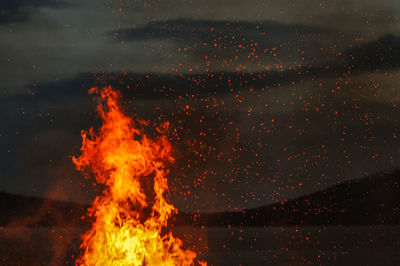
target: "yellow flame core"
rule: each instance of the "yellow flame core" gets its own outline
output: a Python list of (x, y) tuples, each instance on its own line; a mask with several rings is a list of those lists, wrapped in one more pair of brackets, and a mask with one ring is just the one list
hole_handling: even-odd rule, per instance
[[(79, 171), (89, 170), (93, 173), (98, 183), (104, 184), (106, 188), (101, 196), (97, 197), (88, 212), (94, 219), (91, 229), (82, 236), (83, 241), (81, 246), (83, 253), (77, 261), (78, 265), (193, 265), (196, 253), (182, 248), (182, 241), (167, 232), (167, 223), (172, 214), (177, 212), (173, 205), (169, 204), (162, 195), (168, 190), (165, 163), (174, 161), (171, 155), (171, 146), (165, 135), (155, 140), (148, 138), (141, 129), (136, 128), (132, 120), (121, 112), (118, 102), (118, 93), (108, 86), (100, 91), (93, 87), (90, 92), (100, 94), (98, 107), (98, 111), (104, 122), (98, 133), (92, 129), (88, 132), (82, 131), (83, 140), (80, 157), (72, 159)], [(144, 183), (153, 185), (153, 190), (149, 193)], [(163, 129), (158, 129), (161, 134)]]

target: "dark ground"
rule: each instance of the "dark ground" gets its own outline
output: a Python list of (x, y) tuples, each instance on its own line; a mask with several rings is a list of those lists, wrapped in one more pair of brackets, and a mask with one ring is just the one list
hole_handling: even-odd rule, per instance
[[(205, 260), (211, 265), (300, 265), (304, 264), (371, 265), (400, 265), (400, 208), (400, 171), (386, 172), (356, 180), (343, 183), (299, 198), (254, 209), (249, 209), (238, 212), (230, 212), (198, 214), (179, 213), (173, 220), (175, 234), (184, 240), (186, 247), (196, 251), (200, 259)], [(85, 216), (87, 205), (38, 198), (0, 193), (0, 261), (2, 265), (56, 265), (73, 264), (80, 253), (79, 247), (81, 242), (80, 237), (90, 226), (90, 221)]]
[[(310, 263), (314, 265), (400, 265), (399, 251), (400, 245), (400, 226), (363, 226), (359, 227), (337, 226), (329, 227), (259, 227), (237, 228), (211, 227), (203, 229), (196, 227), (176, 227), (175, 235), (182, 237), (186, 245), (197, 251), (199, 258), (207, 261), (209, 265), (301, 265)], [(4, 228), (0, 230), (0, 251), (1, 265), (58, 265), (73, 264), (79, 251), (80, 236), (84, 228), (43, 228)]]

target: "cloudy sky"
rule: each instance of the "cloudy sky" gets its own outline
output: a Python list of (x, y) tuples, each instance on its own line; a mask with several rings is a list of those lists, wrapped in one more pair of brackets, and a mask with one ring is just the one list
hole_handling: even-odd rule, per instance
[(130, 116), (148, 120), (155, 125), (167, 120), (172, 124), (170, 139), (174, 147), (175, 165), (171, 166), (170, 184), (172, 201), (182, 210), (211, 211), (259, 206), (309, 193), (340, 182), (399, 167), (400, 158), (399, 73), (400, 47), (399, 26), (400, 3), (394, 0), (374, 1), (361, 0), (315, 1), (311, 0), (229, 1), (202, 0), (190, 1), (177, 0), (139, 1), (18, 0), (0, 2), (0, 190), (19, 194), (44, 196), (88, 203), (98, 191), (92, 180), (85, 180), (74, 168), (70, 156), (79, 155), (80, 130), (99, 126), (100, 122), (94, 111), (95, 106), (87, 91), (90, 87), (110, 84), (122, 92), (124, 108)]

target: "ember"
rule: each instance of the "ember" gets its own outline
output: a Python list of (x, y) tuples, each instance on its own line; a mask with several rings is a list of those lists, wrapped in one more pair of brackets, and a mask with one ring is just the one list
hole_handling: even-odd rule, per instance
[[(94, 220), (92, 228), (82, 236), (83, 242), (81, 246), (83, 253), (76, 263), (83, 265), (193, 265), (196, 253), (190, 250), (184, 250), (182, 241), (174, 236), (167, 228), (168, 219), (177, 211), (174, 206), (168, 203), (164, 197), (164, 193), (168, 190), (166, 163), (174, 161), (171, 155), (171, 146), (166, 137), (164, 126), (157, 129), (161, 136), (155, 140), (149, 138), (144, 133), (131, 119), (122, 113), (118, 104), (118, 93), (109, 86), (101, 90), (93, 87), (89, 93), (99, 93), (98, 111), (104, 123), (97, 134), (92, 128), (89, 132), (82, 131), (83, 144), (81, 149), (82, 155), (78, 158), (72, 158), (78, 170), (92, 172), (98, 183), (105, 185), (104, 193), (95, 199), (88, 213)], [(147, 188), (144, 183), (148, 184), (150, 179), (154, 189)]]

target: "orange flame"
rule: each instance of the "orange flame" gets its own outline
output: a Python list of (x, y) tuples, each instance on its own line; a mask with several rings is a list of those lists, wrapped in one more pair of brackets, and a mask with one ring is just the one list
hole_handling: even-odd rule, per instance
[[(168, 171), (165, 167), (165, 163), (174, 161), (171, 155), (171, 146), (165, 135), (155, 140), (148, 138), (141, 129), (136, 128), (132, 120), (121, 112), (118, 102), (118, 93), (110, 87), (106, 87), (99, 92), (97, 88), (93, 88), (88, 92), (100, 94), (97, 110), (104, 121), (97, 135), (92, 128), (89, 132), (82, 131), (83, 140), (80, 157), (72, 159), (79, 171), (89, 170), (93, 173), (98, 183), (105, 184), (105, 189), (102, 195), (97, 197), (88, 212), (89, 216), (94, 218), (93, 227), (82, 236), (83, 241), (81, 248), (84, 252), (76, 262), (81, 265), (193, 265), (196, 253), (192, 251), (183, 249), (181, 240), (173, 236), (172, 232), (166, 233), (168, 219), (177, 211), (174, 206), (168, 203), (163, 195), (168, 189), (166, 176)], [(152, 192), (143, 183), (149, 181), (154, 184)], [(159, 133), (163, 133), (162, 129), (158, 129)]]

